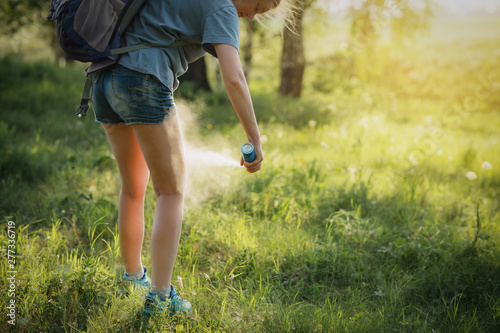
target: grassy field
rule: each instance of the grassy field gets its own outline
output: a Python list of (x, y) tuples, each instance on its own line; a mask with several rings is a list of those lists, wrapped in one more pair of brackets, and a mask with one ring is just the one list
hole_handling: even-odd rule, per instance
[[(178, 95), (188, 149), (190, 180), (174, 284), (193, 305), (195, 318), (141, 317), (144, 293), (139, 290), (124, 298), (119, 292), (122, 273), (116, 226), (119, 176), (103, 132), (91, 116), (79, 121), (73, 114), (83, 83), (81, 66), (60, 68), (46, 61), (32, 61), (6, 56), (0, 59), (0, 97), (2, 108), (0, 122), (0, 201), (1, 229), (0, 330), (30, 332), (371, 332), (500, 332), (500, 19), (435, 22), (430, 34), (405, 45), (380, 44), (375, 53), (351, 53), (343, 46), (341, 31), (318, 39), (334, 43), (331, 52), (309, 52), (303, 99), (293, 100), (275, 96), (277, 81), (269, 76), (276, 68), (273, 46), (256, 51), (256, 66), (251, 84), (265, 152), (264, 168), (255, 176), (229, 165), (239, 158), (239, 144), (246, 140), (223, 91), (198, 95), (182, 87)], [(149, 236), (155, 199), (151, 188), (146, 199), (146, 235), (143, 262), (149, 269)], [(10, 304), (14, 300), (15, 325), (9, 324)], [(15, 250), (15, 263), (8, 261), (9, 250)], [(205, 152), (217, 152), (220, 158), (207, 158)]]

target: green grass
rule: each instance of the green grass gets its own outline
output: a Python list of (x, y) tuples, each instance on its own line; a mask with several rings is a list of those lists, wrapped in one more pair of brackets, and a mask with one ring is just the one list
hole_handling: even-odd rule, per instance
[[(140, 315), (144, 295), (136, 292), (125, 298), (118, 293), (122, 271), (116, 227), (119, 176), (103, 132), (90, 116), (80, 121), (73, 114), (83, 82), (81, 68), (60, 68), (47, 62), (27, 62), (6, 56), (0, 60), (0, 98), (3, 107), (0, 122), (0, 199), (2, 262), (0, 329), (27, 332), (133, 331), (212, 332), (497, 332), (500, 328), (500, 141), (498, 35), (486, 35), (478, 50), (476, 36), (462, 42), (420, 41), (411, 47), (381, 46), (376, 56), (353, 55), (341, 50), (332, 54), (321, 54), (322, 72), (312, 64), (306, 78), (304, 99), (297, 101), (275, 96), (268, 87), (277, 85), (258, 68), (252, 86), (266, 154), (262, 171), (252, 176), (240, 169), (190, 165), (192, 180), (186, 200), (185, 217), (173, 282), (193, 304), (195, 319), (155, 317), (147, 320)], [(188, 142), (221, 152), (230, 151), (234, 160), (239, 157), (237, 142), (246, 140), (223, 92), (196, 96), (182, 88), (177, 95), (190, 97), (180, 103)], [(11, 327), (6, 320), (8, 297), (8, 220), (16, 224), (16, 327)], [(151, 188), (146, 199), (146, 236), (143, 262), (150, 268), (149, 241), (155, 197)], [(497, 23), (488, 21), (475, 29), (488, 29)], [(449, 22), (447, 33), (452, 35), (456, 25)], [(476, 179), (468, 180), (466, 173), (475, 172)], [(448, 52), (438, 57), (439, 48)], [(493, 168), (482, 167), (486, 160)]]

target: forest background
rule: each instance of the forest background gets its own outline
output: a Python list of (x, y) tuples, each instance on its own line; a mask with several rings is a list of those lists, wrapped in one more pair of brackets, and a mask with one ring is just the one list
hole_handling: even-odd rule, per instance
[[(174, 285), (194, 304), (193, 318), (141, 317), (143, 293), (140, 289), (125, 297), (120, 292), (122, 271), (116, 225), (119, 177), (103, 131), (90, 116), (80, 120), (73, 115), (83, 87), (85, 65), (68, 61), (57, 52), (51, 25), (44, 20), (49, 6), (47, 1), (0, 0), (0, 200), (1, 230), (0, 329), (27, 332), (89, 331), (262, 332), (498, 332), (500, 328), (500, 215), (499, 210), (500, 166), (500, 5), (494, 1), (459, 2), (407, 1), (366, 0), (349, 2), (321, 0), (302, 2), (293, 34), (284, 29), (272, 18), (259, 25), (242, 20), (241, 56), (252, 93), (266, 157), (262, 171), (252, 176), (235, 166), (244, 135), (219, 80), (216, 59), (206, 57), (193, 75), (207, 80), (185, 80), (175, 94), (184, 128), (190, 181)], [(146, 236), (143, 256), (148, 267), (149, 238), (155, 199), (151, 188), (146, 199)]]

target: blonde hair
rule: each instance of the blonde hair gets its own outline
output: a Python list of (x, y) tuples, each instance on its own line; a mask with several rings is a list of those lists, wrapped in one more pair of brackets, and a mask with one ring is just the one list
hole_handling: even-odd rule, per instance
[(277, 18), (284, 23), (287, 28), (292, 28), (295, 18), (295, 14), (298, 9), (298, 3), (303, 0), (264, 0), (269, 2), (274, 1), (275, 6), (267, 12), (256, 16), (256, 20), (260, 23), (264, 23), (264, 26), (266, 20), (273, 18)]

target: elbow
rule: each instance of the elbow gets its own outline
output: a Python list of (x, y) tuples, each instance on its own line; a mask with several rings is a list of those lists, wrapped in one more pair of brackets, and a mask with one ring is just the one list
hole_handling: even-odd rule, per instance
[(225, 85), (227, 89), (235, 88), (237, 89), (246, 86), (246, 80), (243, 74), (244, 73), (236, 73), (238, 74), (231, 75), (224, 80), (225, 81)]

